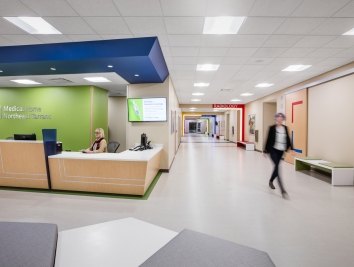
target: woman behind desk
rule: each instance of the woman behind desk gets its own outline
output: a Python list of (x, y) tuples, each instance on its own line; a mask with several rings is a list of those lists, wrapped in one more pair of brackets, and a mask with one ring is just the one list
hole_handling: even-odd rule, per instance
[(107, 143), (104, 137), (104, 130), (101, 128), (97, 128), (95, 131), (95, 140), (91, 146), (91, 147), (87, 149), (82, 151), (84, 153), (103, 153), (107, 152)]

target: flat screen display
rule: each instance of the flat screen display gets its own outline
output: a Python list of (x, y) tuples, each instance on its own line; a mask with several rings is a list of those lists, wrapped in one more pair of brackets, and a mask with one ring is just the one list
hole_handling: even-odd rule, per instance
[(167, 109), (166, 98), (128, 98), (128, 122), (156, 122), (167, 121)]

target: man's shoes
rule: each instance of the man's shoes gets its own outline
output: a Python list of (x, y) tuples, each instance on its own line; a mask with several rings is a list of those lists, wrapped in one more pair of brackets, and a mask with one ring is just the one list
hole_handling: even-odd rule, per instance
[(283, 191), (282, 194), (283, 199), (289, 200), (289, 196), (287, 192), (285, 191)]
[(272, 181), (269, 181), (269, 187), (274, 190), (275, 188)]

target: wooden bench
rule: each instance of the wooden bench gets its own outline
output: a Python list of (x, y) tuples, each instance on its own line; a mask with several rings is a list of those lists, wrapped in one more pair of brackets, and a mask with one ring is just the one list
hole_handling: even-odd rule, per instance
[(242, 141), (238, 141), (237, 143), (237, 147), (241, 147), (248, 151), (254, 151), (255, 149), (255, 144), (251, 142)]
[(305, 159), (299, 158), (295, 158), (295, 170), (298, 171), (307, 170), (311, 170), (311, 168), (317, 169), (331, 174), (331, 183), (333, 186), (342, 185), (354, 185), (354, 168), (345, 164), (334, 163), (319, 159), (313, 159), (309, 158)]

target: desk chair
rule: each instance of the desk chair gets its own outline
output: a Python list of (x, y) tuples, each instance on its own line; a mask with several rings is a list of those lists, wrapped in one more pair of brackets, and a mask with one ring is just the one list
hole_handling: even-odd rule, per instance
[(120, 145), (120, 143), (118, 142), (112, 141), (108, 143), (107, 149), (108, 153), (116, 153)]

